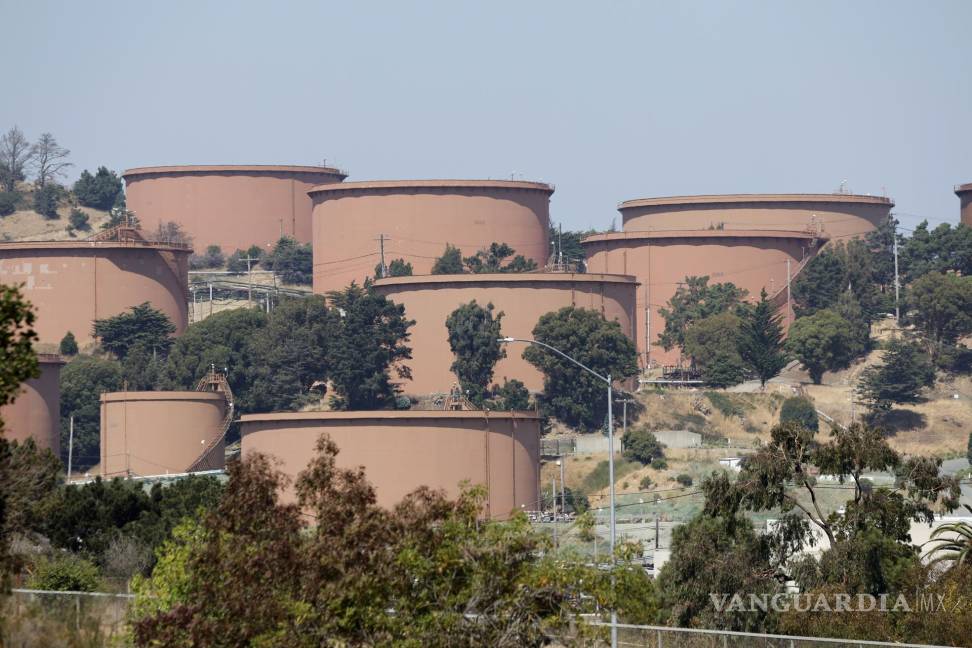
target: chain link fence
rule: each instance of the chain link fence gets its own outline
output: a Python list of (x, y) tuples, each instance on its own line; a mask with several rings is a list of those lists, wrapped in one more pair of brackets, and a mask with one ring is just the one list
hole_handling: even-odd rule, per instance
[(95, 648), (128, 646), (127, 619), (132, 595), (124, 594), (73, 592), (15, 589), (6, 597), (0, 597), (0, 648), (44, 648), (54, 646), (66, 648)]

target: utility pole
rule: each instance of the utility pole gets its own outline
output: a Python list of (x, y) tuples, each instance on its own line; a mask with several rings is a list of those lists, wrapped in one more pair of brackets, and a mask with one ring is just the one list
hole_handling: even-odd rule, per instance
[(387, 275), (387, 268), (385, 263), (384, 250), (384, 244), (385, 240), (391, 240), (390, 237), (386, 237), (382, 232), (376, 240), (379, 241), (380, 266), (379, 270), (380, 278), (385, 278)]
[(209, 315), (212, 316), (213, 312), (213, 286), (211, 282), (209, 284), (209, 300), (210, 304)]
[(657, 509), (657, 498), (656, 500), (655, 526), (655, 551), (656, 555), (655, 560), (659, 559), (657, 558), (657, 552), (659, 548), (660, 534), (660, 526), (659, 515)]
[(74, 419), (73, 414), (69, 420), (69, 448), (67, 466), (67, 481), (69, 482), (71, 477), (73, 453)]
[(893, 243), (894, 265), (894, 271), (895, 275), (894, 279), (895, 295), (895, 319), (896, 327), (899, 327), (900, 308), (899, 307), (899, 291), (900, 287), (898, 259), (898, 245), (896, 233), (896, 228), (894, 228), (892, 220)]
[(557, 499), (556, 482), (555, 478), (551, 478), (552, 492), (553, 525), (553, 539), (555, 548), (558, 548), (558, 528), (557, 523), (558, 519), (557, 512)]
[(564, 457), (563, 454), (558, 462), (560, 467), (561, 485), (561, 511), (564, 516), (566, 516), (565, 483), (564, 473), (565, 467), (565, 462)]
[(787, 273), (786, 283), (787, 305), (787, 321), (788, 325), (792, 323), (791, 294), (790, 286), (791, 284), (791, 265), (790, 260), (788, 257), (786, 261)]
[(558, 266), (563, 270), (563, 263), (562, 240), (562, 224), (559, 224), (558, 243)]
[(252, 306), (252, 262), (258, 261), (260, 259), (252, 258), (249, 254), (245, 259), (241, 259), (242, 261), (246, 261), (247, 265), (248, 283), (248, 306)]

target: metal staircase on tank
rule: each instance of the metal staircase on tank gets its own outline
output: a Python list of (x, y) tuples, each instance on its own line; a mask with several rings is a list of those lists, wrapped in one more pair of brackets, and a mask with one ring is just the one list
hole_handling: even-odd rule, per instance
[(187, 472), (195, 472), (219, 468), (219, 462), (215, 462), (211, 456), (213, 451), (224, 438), (234, 418), (234, 398), (225, 373), (216, 371), (215, 366), (211, 365), (209, 372), (197, 383), (196, 391), (205, 392), (213, 392), (222, 394), (226, 402), (226, 411), (223, 419), (216, 431), (214, 437), (188, 469)]

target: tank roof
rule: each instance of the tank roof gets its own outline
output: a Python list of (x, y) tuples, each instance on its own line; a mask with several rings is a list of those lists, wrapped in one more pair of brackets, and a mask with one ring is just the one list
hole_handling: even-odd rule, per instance
[(618, 209), (622, 211), (630, 208), (650, 206), (670, 206), (704, 204), (708, 205), (715, 204), (766, 203), (843, 203), (870, 204), (894, 206), (893, 201), (889, 197), (851, 194), (731, 194), (719, 195), (706, 195), (657, 197), (627, 200), (619, 204)]
[(954, 190), (956, 194), (959, 194), (967, 192), (972, 192), (972, 183), (968, 183), (956, 186)]
[(556, 190), (553, 185), (540, 182), (504, 180), (426, 179), (424, 180), (393, 180), (359, 181), (316, 186), (307, 191), (309, 195), (324, 193), (333, 193), (337, 190), (362, 192), (377, 191), (386, 191), (398, 189), (494, 189), (527, 190), (539, 191), (551, 194)]
[(348, 175), (345, 171), (332, 167), (296, 165), (169, 165), (165, 166), (138, 167), (125, 170), (121, 175), (125, 178), (143, 175), (172, 174), (188, 174), (203, 175), (213, 173), (238, 173), (242, 174), (257, 172), (306, 173), (313, 173), (325, 175), (339, 176), (343, 179)]
[(0, 242), (0, 254), (6, 250), (47, 250), (70, 249), (149, 249), (159, 251), (191, 253), (191, 247), (165, 242), (139, 241), (125, 240), (127, 241), (34, 241)]
[(809, 240), (830, 238), (824, 233), (815, 233), (807, 231), (779, 230), (711, 229), (702, 230), (672, 230), (617, 232), (590, 235), (581, 240), (582, 245), (597, 242), (658, 239), (674, 239), (731, 238), (779, 238)]
[(373, 285), (377, 287), (388, 286), (417, 285), (434, 285), (452, 283), (474, 284), (533, 283), (606, 283), (637, 284), (636, 276), (628, 275), (589, 273), (482, 273), (480, 274), (459, 274), (417, 275), (376, 279)]
[(134, 400), (153, 401), (184, 400), (216, 400), (221, 401), (225, 399), (222, 393), (202, 391), (120, 391), (118, 392), (105, 392), (101, 394), (101, 402), (114, 402)]
[(462, 411), (446, 410), (370, 410), (366, 411), (313, 411), (262, 413), (242, 415), (239, 422), (308, 421), (386, 420), (464, 419), (518, 419), (541, 420), (541, 415), (532, 411), (493, 411), (471, 410)]

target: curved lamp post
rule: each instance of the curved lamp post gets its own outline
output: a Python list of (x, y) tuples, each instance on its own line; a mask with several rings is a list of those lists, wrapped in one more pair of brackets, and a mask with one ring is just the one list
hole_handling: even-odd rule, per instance
[[(576, 365), (597, 378), (605, 382), (607, 387), (608, 430), (609, 470), (609, 500), (610, 512), (609, 516), (610, 538), (609, 543), (612, 565), (615, 559), (615, 544), (616, 528), (615, 503), (614, 452), (613, 406), (613, 392), (611, 375), (604, 376), (552, 346), (535, 340), (506, 337), (496, 340), (501, 343), (509, 343), (518, 342), (536, 345), (547, 349)], [(611, 648), (617, 648), (617, 618), (615, 609), (612, 605), (611, 616)]]

